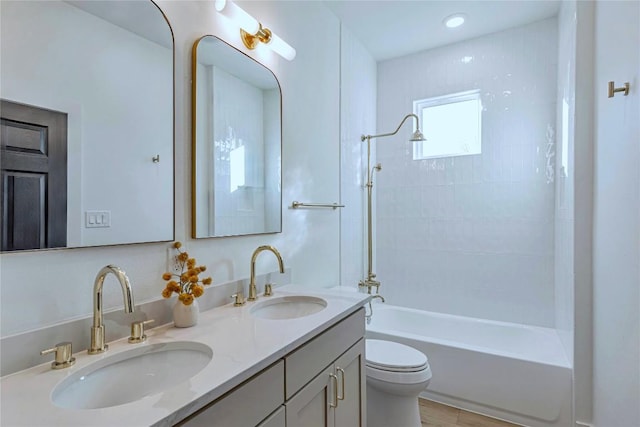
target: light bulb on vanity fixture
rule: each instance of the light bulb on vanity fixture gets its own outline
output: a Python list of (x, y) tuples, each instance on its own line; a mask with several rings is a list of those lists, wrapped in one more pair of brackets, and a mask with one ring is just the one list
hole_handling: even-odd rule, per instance
[(247, 48), (252, 50), (256, 48), (259, 43), (263, 43), (281, 56), (290, 61), (294, 59), (296, 55), (296, 50), (275, 34), (270, 29), (266, 28), (257, 20), (233, 2), (229, 0), (215, 0), (215, 7), (218, 12), (223, 13), (237, 24), (240, 28), (241, 38), (244, 44)]

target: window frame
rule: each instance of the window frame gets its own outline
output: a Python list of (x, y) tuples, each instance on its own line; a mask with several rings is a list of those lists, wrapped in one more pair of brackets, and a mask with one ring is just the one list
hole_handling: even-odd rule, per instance
[(468, 101), (478, 101), (478, 141), (477, 148), (468, 152), (462, 152), (458, 150), (453, 150), (448, 154), (428, 155), (423, 154), (423, 149), (429, 145), (428, 136), (426, 141), (414, 141), (413, 146), (413, 160), (423, 160), (470, 155), (477, 155), (482, 153), (482, 102), (479, 89), (465, 91), (433, 97), (413, 101), (413, 112), (420, 118), (423, 134), (430, 124), (425, 122), (423, 115), (423, 111), (429, 108)]

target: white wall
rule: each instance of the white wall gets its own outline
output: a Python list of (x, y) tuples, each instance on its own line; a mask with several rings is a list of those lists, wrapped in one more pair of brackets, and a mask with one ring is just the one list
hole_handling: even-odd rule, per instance
[[(480, 89), (483, 108), (483, 146), (481, 155), (414, 161), (409, 137), (411, 130), (408, 124), (394, 137), (376, 140), (377, 156), (383, 167), (377, 175), (377, 273), (384, 286), (380, 290), (390, 302), (404, 306), (476, 317), (554, 327), (554, 153), (556, 110), (557, 20), (550, 19), (522, 27), (380, 63), (378, 67), (378, 133), (392, 132), (404, 115), (411, 112), (414, 100), (476, 89)], [(421, 126), (428, 130), (429, 122)]]
[[(175, 40), (176, 220), (176, 239), (182, 241), (189, 252), (208, 268), (216, 283), (249, 276), (250, 258), (254, 249), (261, 244), (273, 244), (282, 252), (286, 267), (293, 269), (292, 282), (314, 286), (338, 285), (339, 279), (339, 215), (334, 210), (308, 211), (287, 209), (293, 200), (330, 201), (339, 200), (339, 23), (337, 18), (320, 2), (239, 2), (240, 6), (257, 17), (297, 49), (297, 57), (290, 63), (266, 49), (248, 52), (241, 43), (238, 28), (215, 11), (213, 2), (189, 1), (158, 1), (173, 27)], [(191, 49), (195, 40), (205, 34), (216, 34), (272, 69), (283, 87), (283, 232), (279, 234), (230, 238), (190, 240), (191, 116)], [(136, 302), (159, 299), (162, 288), (161, 274), (167, 269), (168, 243), (7, 254), (0, 255), (1, 303), (1, 337), (92, 314), (92, 289), (95, 275), (102, 266), (112, 263), (125, 269), (130, 277)], [(122, 307), (121, 291), (110, 276), (104, 288), (104, 308), (108, 310)], [(257, 260), (258, 274), (277, 269), (276, 259), (262, 254)]]
[[(593, 289), (593, 424), (599, 427), (640, 425), (640, 310), (640, 167), (640, 101), (640, 48), (640, 3), (597, 1), (595, 12), (595, 156), (594, 216)], [(632, 92), (626, 97), (619, 95), (607, 99), (607, 81), (615, 81), (617, 87), (630, 81)]]
[(361, 135), (375, 133), (376, 99), (376, 63), (368, 52), (346, 27), (342, 26), (341, 31), (341, 91), (340, 114), (340, 169), (341, 202), (346, 205), (341, 211), (340, 219), (341, 285), (353, 287), (366, 277), (367, 264), (366, 255), (366, 207), (367, 151), (366, 144), (360, 140)]
[[(173, 219), (171, 199), (162, 196), (170, 192), (173, 185), (171, 170), (173, 159), (171, 137), (173, 112), (171, 108), (172, 55), (170, 50), (63, 2), (8, 2), (2, 4), (3, 63), (1, 76), (2, 98), (17, 102), (68, 113), (68, 246), (85, 246), (169, 239)], [(106, 210), (111, 212), (111, 228), (85, 228), (84, 213), (88, 210)], [(160, 154), (161, 163), (152, 163), (152, 157)]]

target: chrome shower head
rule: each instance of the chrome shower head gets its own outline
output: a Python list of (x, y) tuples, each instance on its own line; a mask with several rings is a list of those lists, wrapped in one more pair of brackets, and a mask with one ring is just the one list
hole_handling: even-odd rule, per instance
[(426, 139), (418, 127), (409, 140), (410, 141), (414, 142), (421, 141), (426, 141)]

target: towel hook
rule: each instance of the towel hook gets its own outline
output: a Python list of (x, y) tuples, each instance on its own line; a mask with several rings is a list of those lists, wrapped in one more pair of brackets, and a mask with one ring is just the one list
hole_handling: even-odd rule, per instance
[(614, 97), (615, 93), (622, 92), (624, 93), (624, 96), (628, 96), (630, 88), (630, 86), (629, 82), (625, 82), (623, 87), (616, 88), (615, 85), (614, 81), (609, 81), (608, 84), (608, 97), (610, 98)]

